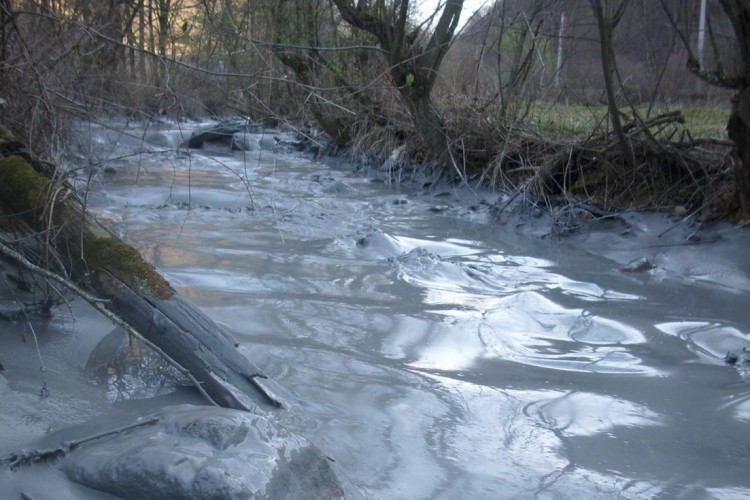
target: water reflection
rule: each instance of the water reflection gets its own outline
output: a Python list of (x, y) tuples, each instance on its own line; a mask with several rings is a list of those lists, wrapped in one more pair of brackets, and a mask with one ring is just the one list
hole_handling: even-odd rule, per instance
[(126, 400), (151, 398), (175, 391), (177, 387), (190, 385), (189, 381), (148, 347), (135, 338), (129, 337), (121, 329), (116, 329), (101, 340), (91, 353), (86, 364), (86, 370), (91, 381), (103, 390), (107, 400), (113, 402)]
[(733, 417), (746, 423), (750, 423), (750, 391), (744, 391), (739, 394), (732, 394), (720, 408), (720, 410), (726, 411), (730, 411)]
[[(560, 436), (528, 409), (528, 401), (540, 397), (550, 398), (553, 393), (534, 393), (485, 387), (421, 371), (411, 374), (398, 370), (374, 366), (347, 356), (315, 350), (284, 351), (279, 349), (257, 347), (253, 353), (271, 361), (271, 366), (285, 366), (284, 378), (297, 389), (298, 394), (325, 394), (307, 406), (316, 423), (303, 425), (316, 427), (316, 435), (324, 437), (326, 447), (341, 461), (345, 461), (359, 487), (377, 498), (530, 498), (536, 494), (565, 495), (600, 490), (612, 494), (618, 490), (607, 477), (594, 471), (571, 468)], [(291, 417), (289, 426), (300, 420)], [(355, 441), (358, 447), (346, 446)]]
[(440, 366), (444, 369), (464, 369), (471, 365), (471, 360), (480, 356), (496, 356), (502, 359), (555, 369), (615, 373), (659, 374), (658, 370), (643, 365), (642, 361), (627, 349), (628, 345), (645, 343), (646, 337), (642, 332), (620, 321), (598, 316), (583, 308), (566, 308), (552, 300), (548, 291), (560, 289), (587, 302), (597, 301), (638, 300), (638, 296), (605, 292), (600, 287), (570, 280), (551, 272), (548, 262), (521, 258), (521, 265), (511, 257), (484, 261), (481, 265), (475, 259), (467, 263), (444, 259), (420, 246), (393, 259), (398, 269), (400, 279), (423, 290), (422, 300), (428, 312), (446, 317), (443, 322), (449, 332), (423, 344), (420, 366)]
[(564, 394), (539, 394), (535, 396), (536, 401), (526, 408), (527, 414), (536, 416), (544, 426), (552, 430), (571, 436), (590, 436), (607, 432), (618, 426), (635, 427), (641, 427), (661, 425), (662, 418), (656, 413), (641, 405), (604, 395), (578, 392), (571, 392)]
[(727, 352), (740, 350), (745, 347), (750, 347), (750, 338), (735, 327), (724, 325), (718, 322), (696, 321), (681, 321), (677, 322), (668, 322), (656, 324), (656, 328), (666, 334), (678, 337), (686, 341), (688, 349), (705, 361), (716, 363), (722, 362)]

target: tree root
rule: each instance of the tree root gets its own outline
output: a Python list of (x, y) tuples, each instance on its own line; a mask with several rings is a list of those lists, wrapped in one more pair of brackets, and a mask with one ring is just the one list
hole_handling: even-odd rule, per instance
[(12, 453), (7, 456), (0, 459), (0, 466), (7, 466), (13, 469), (21, 465), (29, 465), (36, 462), (50, 460), (60, 458), (66, 456), (82, 444), (108, 436), (125, 432), (140, 427), (153, 424), (159, 421), (160, 417), (151, 417), (144, 420), (99, 433), (76, 440), (66, 441), (62, 442), (59, 447), (46, 449), (23, 449)]

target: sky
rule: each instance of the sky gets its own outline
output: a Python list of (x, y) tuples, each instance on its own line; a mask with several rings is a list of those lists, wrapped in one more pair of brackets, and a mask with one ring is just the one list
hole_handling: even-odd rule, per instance
[[(460, 19), (459, 26), (459, 30), (466, 23), (475, 11), (484, 6), (490, 6), (494, 0), (464, 0), (463, 9)], [(414, 2), (423, 19), (433, 13), (438, 5), (444, 5), (445, 0), (419, 0)]]

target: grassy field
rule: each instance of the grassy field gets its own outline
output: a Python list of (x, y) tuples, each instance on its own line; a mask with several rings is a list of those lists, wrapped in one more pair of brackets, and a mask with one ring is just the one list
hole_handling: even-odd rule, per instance
[[(555, 104), (540, 104), (533, 105), (527, 118), (527, 123), (535, 128), (542, 134), (560, 138), (575, 139), (582, 139), (592, 134), (596, 135), (608, 129), (607, 110), (605, 106), (570, 106)], [(673, 140), (679, 140), (686, 131), (694, 138), (726, 139), (726, 124), (730, 113), (729, 108), (683, 108), (676, 107), (672, 108), (652, 109), (648, 116), (652, 117), (668, 112), (681, 111), (685, 119), (685, 123), (670, 125), (661, 130), (659, 136)], [(647, 108), (641, 108), (637, 110), (642, 119), (647, 119)], [(632, 115), (626, 107), (621, 109), (625, 116)]]

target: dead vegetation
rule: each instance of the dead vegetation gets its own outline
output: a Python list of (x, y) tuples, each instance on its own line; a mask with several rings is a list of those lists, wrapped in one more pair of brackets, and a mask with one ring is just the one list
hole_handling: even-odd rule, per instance
[[(374, 157), (390, 165), (409, 163), (468, 182), (521, 191), (545, 205), (575, 203), (597, 206), (602, 210), (631, 209), (683, 210), (705, 220), (734, 217), (738, 209), (730, 144), (722, 139), (694, 139), (680, 112), (654, 113), (658, 103), (687, 102), (697, 88), (683, 62), (681, 48), (664, 32), (665, 14), (658, 8), (645, 21), (641, 13), (650, 3), (620, 3), (619, 15), (599, 17), (606, 30), (599, 34), (591, 3), (542, 0), (496, 2), (456, 31), (460, 3), (445, 2), (431, 14), (441, 30), (411, 18), (410, 1), (393, 2), (394, 9), (361, 9), (351, 2), (236, 2), (185, 6), (153, 1), (109, 6), (92, 2), (59, 2), (57, 9), (31, 0), (2, 4), (0, 80), (3, 84), (1, 119), (28, 146), (30, 156), (59, 163), (66, 157), (65, 136), (73, 120), (99, 114), (158, 121), (165, 115), (177, 118), (237, 113), (263, 123), (290, 123), (299, 129), (315, 127), (329, 136), (333, 149)], [(590, 116), (573, 126), (565, 120), (574, 103)], [(599, 46), (609, 42), (608, 65), (602, 70)], [(727, 104), (729, 92), (711, 94), (713, 101)], [(717, 27), (729, 26), (718, 11), (711, 14)], [(642, 37), (632, 37), (632, 28), (647, 23)], [(729, 47), (732, 38), (717, 40), (717, 48)], [(700, 87), (707, 101), (712, 87)], [(652, 69), (639, 63), (645, 53)], [(693, 13), (684, 26), (697, 25)], [(611, 79), (608, 93), (601, 80)], [(574, 89), (585, 85), (585, 96)]]
[[(665, 112), (645, 119), (622, 116), (623, 129), (636, 161), (631, 167), (624, 157), (618, 139), (608, 127), (606, 117), (587, 127), (588, 134), (550, 133), (542, 130), (531, 121), (493, 120), (491, 106), (478, 107), (476, 103), (454, 102), (443, 112), (455, 133), (458, 158), (454, 165), (442, 165), (445, 175), (457, 180), (522, 194), (538, 206), (550, 207), (570, 205), (584, 207), (599, 214), (625, 210), (660, 210), (706, 221), (732, 218), (738, 209), (734, 194), (732, 143), (724, 139), (693, 137), (681, 111)], [(399, 151), (414, 155), (419, 162), (419, 145), (414, 141), (406, 141)]]

